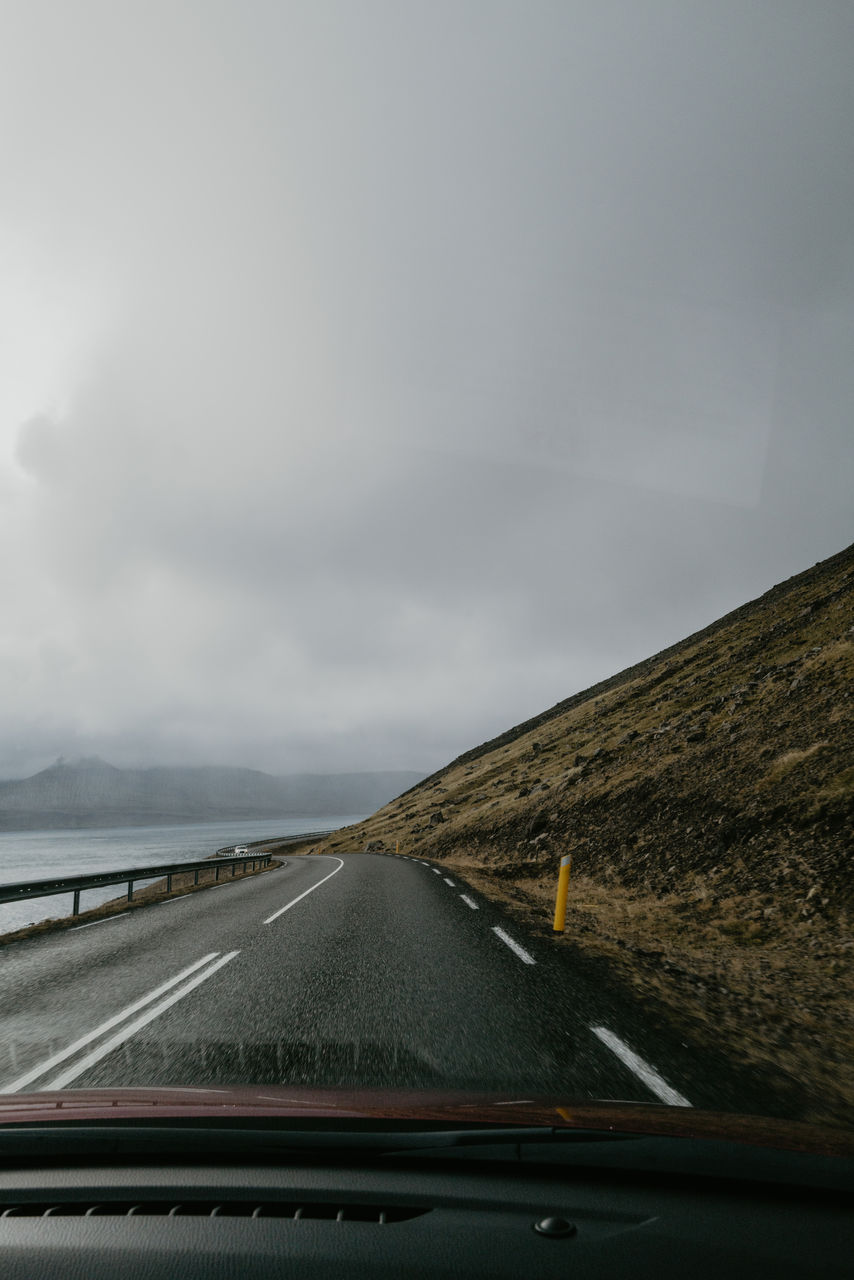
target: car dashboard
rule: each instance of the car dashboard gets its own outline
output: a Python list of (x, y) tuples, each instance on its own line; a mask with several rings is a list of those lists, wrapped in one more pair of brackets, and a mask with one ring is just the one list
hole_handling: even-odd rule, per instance
[(792, 1277), (849, 1275), (854, 1246), (851, 1213), (851, 1160), (752, 1151), (730, 1143), (700, 1143), (622, 1134), (539, 1142), (498, 1134), (487, 1144), (395, 1150), (299, 1146), (284, 1152), (255, 1133), (150, 1130), (141, 1145), (137, 1129), (88, 1127), (39, 1134), (34, 1149), (19, 1132), (0, 1167), (0, 1268), (5, 1280), (42, 1275), (95, 1279), (120, 1274), (149, 1277), (359, 1277), (630, 1277)]

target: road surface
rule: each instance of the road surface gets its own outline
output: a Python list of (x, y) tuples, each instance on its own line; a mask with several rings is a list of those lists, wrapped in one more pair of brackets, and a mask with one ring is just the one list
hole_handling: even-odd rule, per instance
[(339, 857), (290, 857), (280, 869), (88, 925), (11, 944), (0, 953), (0, 1091), (7, 1093), (49, 1089), (170, 1085), (214, 1087), (242, 1083), (384, 1086), (500, 1090), (511, 1100), (557, 1093), (569, 1099), (628, 1099), (734, 1110), (760, 1109), (768, 1104), (724, 1058), (716, 1063), (648, 1021), (641, 1004), (599, 987), (573, 970), (570, 951), (527, 936), (521, 926), (437, 864), (396, 855), (352, 854)]

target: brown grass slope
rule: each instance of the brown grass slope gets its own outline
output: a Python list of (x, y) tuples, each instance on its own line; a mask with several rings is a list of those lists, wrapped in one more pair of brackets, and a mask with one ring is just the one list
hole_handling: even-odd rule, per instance
[(446, 861), (480, 888), (514, 906), (532, 927), (548, 932), (559, 856), (573, 854), (573, 876), (566, 942), (607, 959), (640, 993), (662, 999), (684, 1030), (729, 1041), (748, 1061), (797, 1078), (805, 1092), (804, 1115), (854, 1122), (854, 1056), (850, 860), (854, 824), (854, 545), (773, 589), (678, 644), (466, 753), (367, 820), (326, 843), (330, 851), (361, 848), (373, 840)]

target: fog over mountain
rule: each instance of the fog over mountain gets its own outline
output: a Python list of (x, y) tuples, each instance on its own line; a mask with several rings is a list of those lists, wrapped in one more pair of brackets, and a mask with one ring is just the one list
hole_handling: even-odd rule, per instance
[(306, 816), (326, 817), (370, 813), (422, 779), (423, 774), (408, 772), (360, 773), (332, 775), (300, 775), (278, 778), (253, 770), (216, 767), (121, 770), (95, 757), (68, 763), (62, 760), (31, 778), (0, 783), (0, 830), (14, 830), (131, 825)]

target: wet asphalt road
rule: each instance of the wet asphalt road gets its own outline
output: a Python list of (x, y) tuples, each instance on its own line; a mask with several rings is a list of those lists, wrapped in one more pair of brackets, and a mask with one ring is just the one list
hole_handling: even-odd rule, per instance
[(642, 1005), (573, 971), (569, 951), (526, 936), (521, 926), (438, 866), (394, 855), (349, 854), (343, 858), (291, 857), (277, 870), (98, 923), (13, 944), (0, 952), (0, 1090), (9, 1093), (50, 1089), (168, 1085), (216, 1087), (242, 1083), (382, 1086), (498, 1090), (515, 1099), (558, 1093), (571, 1100), (599, 1098), (681, 1102), (714, 1109), (755, 1110), (764, 1102), (724, 1054), (715, 1062), (648, 1020)]

